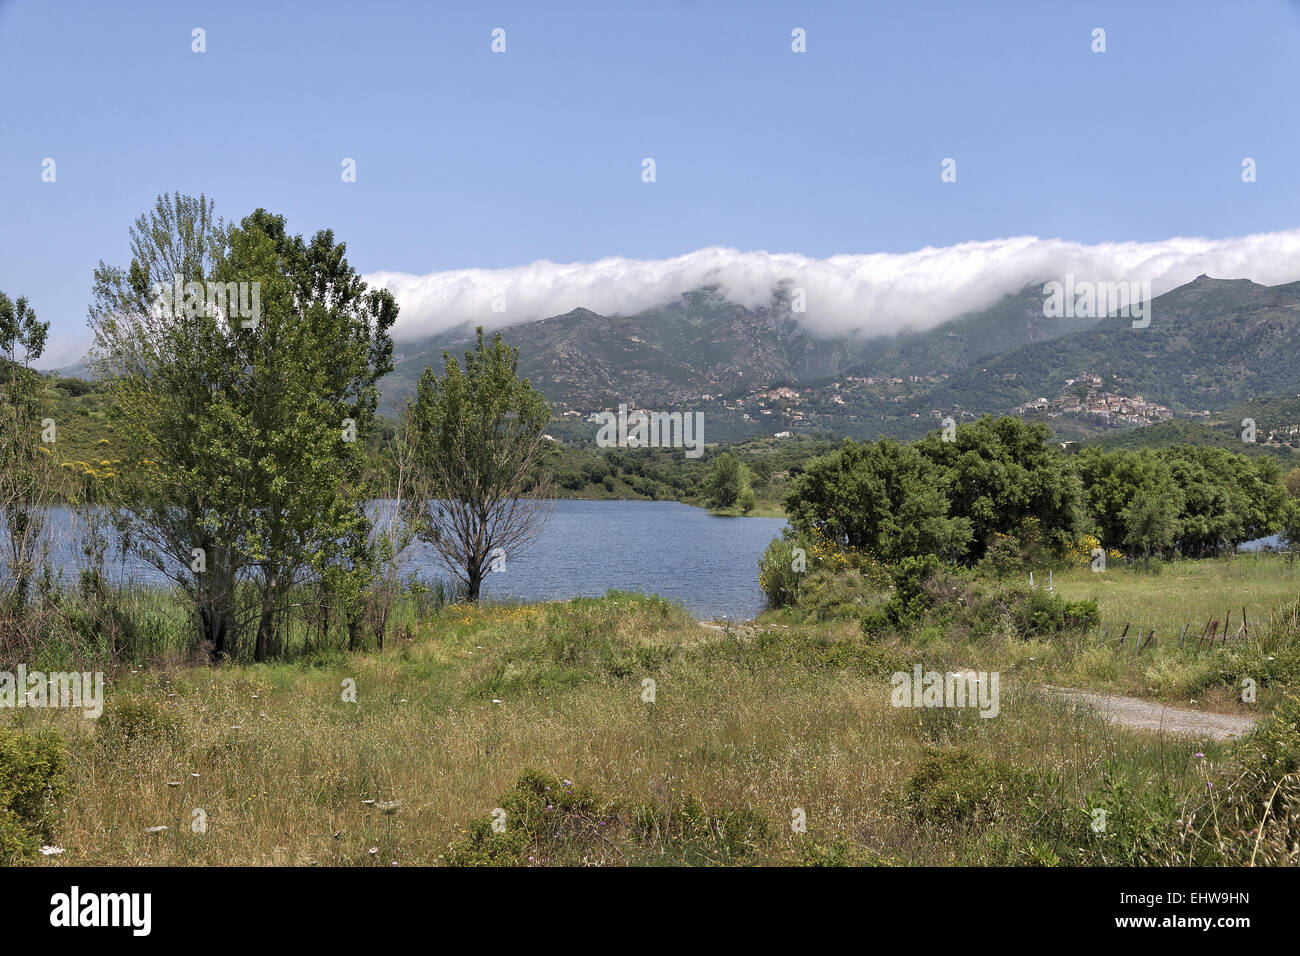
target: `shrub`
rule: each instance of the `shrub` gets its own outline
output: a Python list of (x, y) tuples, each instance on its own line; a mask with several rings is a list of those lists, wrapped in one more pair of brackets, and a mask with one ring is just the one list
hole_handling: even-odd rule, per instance
[(32, 735), (0, 728), (0, 864), (9, 865), (34, 856), (43, 844), (52, 842), (54, 822), (61, 802), (67, 793), (67, 760), (62, 737), (50, 731)]
[(460, 866), (545, 865), (580, 865), (636, 862), (670, 854), (685, 863), (728, 863), (745, 861), (775, 836), (772, 825), (752, 807), (708, 810), (695, 795), (681, 794), (666, 805), (648, 804), (633, 806), (608, 802), (590, 790), (538, 770), (526, 770), (512, 789), (500, 797), (500, 809), (505, 812), (504, 827), (496, 833), (487, 819), (472, 821), (465, 837), (451, 843), (443, 855), (444, 862)]
[(867, 580), (856, 569), (837, 572), (820, 569), (808, 575), (802, 588), (799, 605), (813, 621), (821, 621), (862, 616), (865, 608), (879, 604), (876, 593)]
[(1075, 841), (1085, 862), (1096, 865), (1167, 865), (1173, 862), (1178, 840), (1178, 803), (1167, 782), (1154, 786), (1135, 786), (1111, 763), (1103, 769), (1101, 790), (1089, 796), (1085, 807), (1086, 819), (1092, 822), (1096, 810), (1104, 811), (1099, 819), (1105, 823), (1094, 830), (1091, 822), (1077, 831)]
[(1027, 806), (1034, 787), (1034, 777), (1030, 772), (961, 748), (931, 750), (912, 774), (904, 788), (904, 802), (914, 820), (920, 824), (986, 822), (1019, 818)]
[(756, 501), (754, 492), (751, 488), (747, 487), (742, 490), (737, 501), (737, 506), (744, 514), (748, 514), (755, 507)]
[(977, 565), (977, 570), (996, 578), (1004, 579), (1017, 572), (1024, 563), (1019, 542), (1011, 536), (999, 533), (995, 533), (987, 548), (985, 555)]
[(482, 819), (471, 822), (467, 836), (450, 844), (442, 857), (448, 864), (461, 866), (480, 866), (519, 865), (531, 862), (545, 864), (572, 864), (589, 861), (592, 853), (602, 851), (606, 846), (604, 832), (610, 829), (613, 819), (604, 801), (589, 790), (536, 769), (529, 769), (523, 773), (512, 789), (500, 797), (500, 807), (505, 813), (502, 830), (494, 832), (491, 821)]
[(528, 834), (520, 828), (507, 828), (499, 832), (494, 831), (490, 822), (485, 819), (478, 819), (471, 822), (466, 836), (450, 844), (441, 859), (449, 865), (470, 867), (489, 866), (518, 866), (528, 841)]
[(1094, 600), (1070, 601), (1042, 590), (1022, 591), (1022, 599), (1014, 605), (1012, 623), (1020, 637), (1046, 636), (1071, 631), (1081, 631), (1100, 623), (1100, 612)]
[(665, 808), (649, 804), (638, 806), (633, 813), (632, 829), (640, 842), (675, 851), (688, 863), (728, 863), (742, 861), (774, 837), (774, 829), (768, 820), (752, 807), (709, 811), (695, 795), (685, 793)]
[(1022, 639), (1045, 638), (1072, 631), (1083, 631), (1099, 623), (1100, 612), (1095, 602), (1090, 600), (1072, 602), (1044, 590), (1001, 586), (977, 592), (963, 616), (974, 638), (985, 638), (998, 631), (1007, 631)]
[(155, 742), (170, 746), (182, 743), (183, 731), (180, 722), (157, 702), (147, 697), (128, 697), (110, 702), (98, 722), (96, 730), (103, 742), (114, 746), (127, 747)]
[[(759, 561), (758, 582), (767, 599), (769, 606), (775, 608), (792, 606), (798, 603), (800, 591), (807, 575), (811, 549), (805, 539), (786, 527), (783, 531), (782, 536), (771, 541)], [(802, 555), (796, 554), (796, 549), (802, 549)]]

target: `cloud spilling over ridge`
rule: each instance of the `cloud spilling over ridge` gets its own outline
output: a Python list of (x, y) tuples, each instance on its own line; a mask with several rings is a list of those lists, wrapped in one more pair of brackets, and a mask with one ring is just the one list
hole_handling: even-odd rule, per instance
[(1054, 239), (1022, 237), (965, 243), (898, 254), (837, 255), (822, 260), (788, 253), (746, 252), (714, 246), (662, 261), (607, 258), (589, 263), (558, 264), (546, 261), (505, 269), (465, 269), (418, 275), (380, 271), (366, 276), (368, 283), (392, 290), (402, 309), (393, 337), (406, 341), (437, 334), (468, 321), (490, 329), (540, 319), (581, 307), (606, 315), (628, 315), (665, 305), (687, 292), (715, 284), (729, 300), (749, 308), (768, 305), (780, 283), (805, 290), (806, 313), (799, 316), (814, 332), (888, 334), (907, 328), (926, 329), (973, 310), (981, 309), (1033, 282), (1063, 278), (1068, 273), (1092, 281), (1151, 281), (1153, 295), (1159, 295), (1204, 274), (1217, 278), (1248, 278), (1266, 286), (1300, 280), (1300, 233), (1299, 229), (1227, 239), (1188, 238), (1089, 245)]

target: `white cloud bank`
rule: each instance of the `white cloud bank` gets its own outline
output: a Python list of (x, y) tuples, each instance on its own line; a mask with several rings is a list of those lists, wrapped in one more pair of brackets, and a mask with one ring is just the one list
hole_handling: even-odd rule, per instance
[(1161, 241), (1087, 244), (1023, 236), (896, 254), (839, 255), (819, 260), (796, 254), (749, 252), (712, 247), (664, 260), (603, 259), (589, 263), (556, 264), (545, 260), (504, 270), (468, 269), (417, 275), (389, 272), (370, 273), (365, 280), (394, 292), (402, 310), (393, 337), (407, 341), (437, 334), (468, 320), (492, 328), (540, 319), (582, 307), (607, 315), (628, 315), (667, 304), (685, 292), (716, 284), (731, 301), (752, 308), (770, 303), (772, 290), (785, 280), (806, 292), (807, 313), (801, 317), (815, 330), (829, 332), (860, 330), (870, 334), (889, 334), (904, 328), (929, 328), (967, 312), (986, 307), (1033, 282), (1062, 278), (1068, 273), (1093, 281), (1149, 281), (1156, 296), (1204, 274), (1217, 278), (1248, 278), (1266, 286), (1300, 280), (1300, 233), (1300, 229), (1228, 239), (1176, 238)]

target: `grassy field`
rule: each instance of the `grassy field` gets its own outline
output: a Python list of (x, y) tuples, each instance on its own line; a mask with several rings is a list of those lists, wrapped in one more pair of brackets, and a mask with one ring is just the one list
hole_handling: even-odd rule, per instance
[[(777, 614), (761, 626), (724, 631), (703, 628), (680, 608), (655, 599), (613, 595), (544, 605), (445, 607), (379, 653), (318, 653), (290, 664), (134, 667), (111, 678), (106, 713), (97, 721), (54, 711), (6, 710), (0, 727), (57, 728), (67, 741), (71, 790), (53, 831), (63, 854), (41, 858), (43, 865), (164, 864), (417, 865), (453, 862), (652, 864), (917, 864), (1169, 862), (1196, 842), (1188, 827), (1210, 776), (1228, 771), (1230, 752), (1215, 742), (1152, 737), (1120, 730), (1037, 689), (1075, 658), (1062, 650), (1011, 640), (976, 646), (942, 635), (910, 645), (866, 641), (854, 621), (781, 624)], [(891, 707), (889, 674), (913, 666), (1002, 668), (1000, 716), (988, 720), (971, 710)], [(1103, 583), (1067, 574), (1056, 579), (1064, 590), (1099, 588), (1106, 615), (1143, 608), (1140, 586), (1116, 574)], [(1235, 570), (1210, 568), (1201, 589), (1233, 586)], [(1110, 828), (1099, 835), (1090, 828), (1098, 806), (1110, 813)], [(1289, 568), (1255, 595), (1284, 594)], [(1172, 591), (1160, 590), (1168, 615), (1178, 607)], [(1231, 847), (1249, 842), (1245, 831), (1223, 837)], [(501, 834), (488, 825), (498, 807), (504, 811)]]
[[(1156, 574), (1122, 568), (1099, 572), (1081, 569), (1053, 575), (1056, 592), (1070, 600), (1095, 599), (1101, 611), (1102, 623), (1078, 642), (1058, 649), (1056, 678), (1074, 685), (1185, 704), (1191, 701), (1218, 710), (1238, 712), (1259, 709), (1240, 700), (1240, 694), (1219, 679), (1227, 667), (1253, 658), (1262, 664), (1257, 681), (1268, 664), (1296, 667), (1299, 650), (1289, 637), (1296, 631), (1295, 604), (1300, 597), (1300, 565), (1274, 554), (1242, 554), (1231, 558), (1163, 563)], [(1216, 651), (1210, 652), (1208, 635), (1218, 620)], [(1125, 624), (1130, 627), (1121, 647)], [(1270, 702), (1262, 698), (1258, 705), (1267, 707)]]

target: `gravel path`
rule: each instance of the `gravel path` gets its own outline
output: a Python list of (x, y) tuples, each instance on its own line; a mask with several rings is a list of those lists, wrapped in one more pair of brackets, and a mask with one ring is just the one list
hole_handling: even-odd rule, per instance
[[(1253, 718), (1179, 708), (1127, 696), (1102, 694), (1052, 685), (1042, 685), (1042, 689), (1075, 703), (1096, 708), (1102, 717), (1111, 723), (1136, 729), (1179, 736), (1200, 737), (1222, 740), (1247, 735), (1255, 726), (1257, 721)], [(719, 623), (701, 621), (702, 627), (718, 634), (728, 631), (742, 639), (753, 638), (762, 627), (751, 623), (727, 627)]]
[(1137, 729), (1190, 737), (1207, 737), (1218, 740), (1242, 736), (1254, 729), (1256, 721), (1251, 718), (1184, 709), (1125, 696), (1105, 695), (1044, 684), (1044, 688), (1068, 700), (1096, 708), (1105, 719), (1116, 724)]

